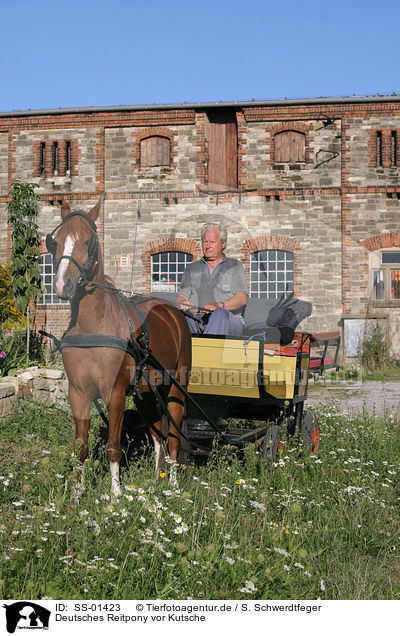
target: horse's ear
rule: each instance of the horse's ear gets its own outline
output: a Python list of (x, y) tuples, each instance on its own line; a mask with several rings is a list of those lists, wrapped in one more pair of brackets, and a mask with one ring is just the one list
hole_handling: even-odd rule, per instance
[(101, 201), (99, 198), (99, 200), (93, 208), (88, 212), (88, 216), (93, 220), (91, 221), (96, 221), (97, 218), (99, 214)]
[(63, 220), (70, 212), (70, 207), (67, 201), (63, 200), (62, 202), (61, 209), (61, 216)]

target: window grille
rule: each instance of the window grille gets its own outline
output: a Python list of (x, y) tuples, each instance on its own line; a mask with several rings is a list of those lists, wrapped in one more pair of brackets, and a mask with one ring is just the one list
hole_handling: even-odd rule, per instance
[(42, 142), (39, 144), (38, 171), (35, 176), (45, 177), (48, 176), (69, 176), (72, 174), (73, 164), (73, 153), (72, 149), (73, 143), (71, 140), (56, 140), (52, 141)]
[(53, 175), (57, 176), (58, 174), (58, 142), (53, 142), (52, 147), (52, 169)]
[(40, 144), (39, 157), (39, 174), (40, 176), (44, 176), (46, 172), (46, 146), (45, 142), (41, 142)]
[(292, 252), (277, 250), (264, 250), (255, 252), (250, 255), (250, 296), (261, 298), (277, 298), (284, 294), (286, 295), (294, 290), (294, 256)]
[(153, 255), (151, 259), (151, 290), (155, 292), (178, 292), (181, 280), (186, 267), (193, 259), (192, 254), (181, 252), (162, 252)]
[(396, 166), (398, 165), (397, 158), (397, 131), (393, 130), (391, 132), (391, 164), (392, 166)]
[(46, 291), (40, 300), (40, 304), (67, 304), (69, 301), (60, 299), (56, 294), (54, 290), (54, 279), (55, 273), (53, 265), (53, 259), (50, 253), (42, 254), (39, 262), (41, 278), (44, 285), (46, 289)]
[(378, 166), (382, 166), (383, 162), (383, 152), (382, 135), (382, 131), (377, 131), (376, 134), (376, 165)]
[(65, 172), (66, 176), (71, 174), (71, 142), (66, 140), (65, 145)]
[(399, 163), (398, 160), (398, 130), (386, 130), (382, 131), (378, 130), (375, 134), (376, 154), (376, 167), (397, 167)]

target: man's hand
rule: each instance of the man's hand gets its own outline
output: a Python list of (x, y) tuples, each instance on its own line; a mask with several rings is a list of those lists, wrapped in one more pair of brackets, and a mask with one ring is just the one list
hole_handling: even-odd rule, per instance
[(188, 298), (181, 294), (177, 296), (177, 298), (176, 302), (179, 309), (186, 311), (191, 309), (195, 307), (194, 306)]
[(219, 303), (208, 303), (204, 305), (203, 309), (206, 311), (211, 312), (220, 307), (221, 307), (221, 304)]
[(246, 305), (247, 301), (247, 294), (244, 292), (237, 292), (235, 295), (228, 299), (223, 302), (208, 303), (204, 306), (204, 310), (211, 312), (218, 308), (222, 307), (228, 311), (232, 311), (240, 308)]

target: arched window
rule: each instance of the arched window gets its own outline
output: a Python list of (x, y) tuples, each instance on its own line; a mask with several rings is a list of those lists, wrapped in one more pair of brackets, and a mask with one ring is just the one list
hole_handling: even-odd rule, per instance
[(170, 141), (168, 138), (160, 136), (154, 136), (143, 139), (140, 143), (140, 167), (143, 168), (147, 167), (166, 166), (170, 166)]
[(187, 265), (193, 261), (193, 255), (185, 252), (159, 252), (151, 256), (151, 291), (158, 292), (177, 292), (185, 269)]
[(261, 298), (277, 298), (284, 294), (290, 293), (294, 288), (294, 255), (292, 252), (279, 250), (264, 250), (255, 252), (250, 255), (250, 296)]
[(297, 131), (288, 130), (290, 131), (283, 131), (276, 134), (274, 138), (275, 144), (275, 156), (274, 158), (276, 163), (294, 163), (305, 162), (305, 134)]
[(49, 252), (41, 255), (39, 264), (41, 277), (43, 283), (46, 289), (46, 291), (40, 300), (40, 304), (68, 304), (68, 300), (61, 300), (56, 294), (54, 290), (54, 277), (55, 273), (53, 265), (53, 257)]

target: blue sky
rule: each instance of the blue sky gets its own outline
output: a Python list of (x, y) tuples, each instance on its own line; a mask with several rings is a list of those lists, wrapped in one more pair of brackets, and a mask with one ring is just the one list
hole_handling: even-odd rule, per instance
[(19, 0), (1, 0), (0, 60), (1, 111), (70, 107), (229, 101), (384, 94), (400, 93), (398, 23), (400, 16), (400, 3), (396, 0), (367, 1), (337, 0), (333, 2), (251, 0), (154, 1), (120, 0), (70, 0), (66, 2)]

